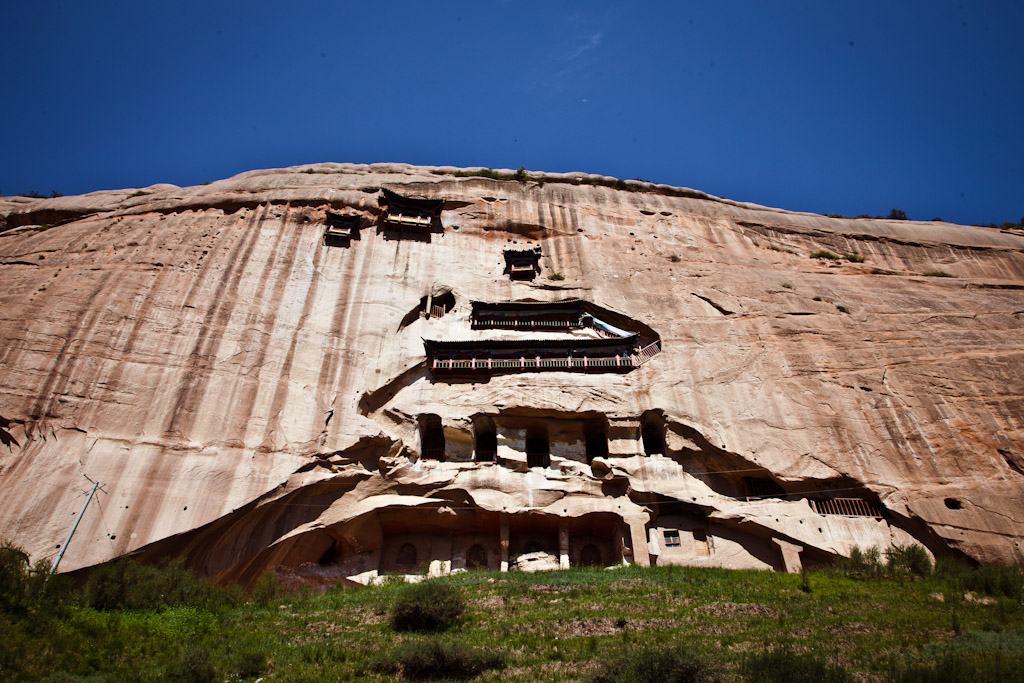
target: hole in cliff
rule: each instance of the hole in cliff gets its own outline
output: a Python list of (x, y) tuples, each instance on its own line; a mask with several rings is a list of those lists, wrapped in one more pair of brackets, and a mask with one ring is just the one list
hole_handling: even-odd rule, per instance
[(647, 456), (654, 455), (663, 455), (665, 452), (665, 434), (666, 428), (664, 416), (661, 411), (649, 410), (644, 413), (641, 418), (641, 436), (644, 452)]
[(421, 454), (424, 459), (433, 460), (443, 460), (445, 452), (445, 438), (440, 417), (434, 414), (428, 414), (420, 417)]
[(606, 420), (588, 420), (584, 425), (584, 434), (586, 458), (587, 463), (590, 464), (595, 458), (608, 456), (608, 445)]
[(527, 432), (525, 445), (527, 454), (527, 466), (531, 468), (534, 467), (550, 467), (550, 448), (548, 434), (546, 426), (539, 425), (530, 427)]
[(785, 493), (784, 489), (777, 483), (771, 479), (760, 477), (743, 477), (743, 482), (748, 498), (780, 498), (784, 497)]
[(445, 312), (450, 312), (455, 307), (456, 301), (454, 294), (450, 290), (435, 296), (432, 298), (432, 307), (443, 307)]
[(944, 502), (946, 507), (953, 510), (957, 510), (962, 509), (962, 503), (959, 499), (955, 498), (945, 498)]
[(495, 462), (497, 453), (497, 435), (492, 421), (486, 420), (474, 426), (475, 438), (476, 436), (474, 457), (477, 462)]
[(332, 540), (331, 544), (318, 560), (318, 564), (321, 566), (326, 566), (336, 564), (339, 559), (339, 555), (337, 545), (337, 541)]

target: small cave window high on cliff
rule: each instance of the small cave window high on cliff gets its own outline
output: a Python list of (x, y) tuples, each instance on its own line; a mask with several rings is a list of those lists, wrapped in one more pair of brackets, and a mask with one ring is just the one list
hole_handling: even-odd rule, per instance
[(444, 199), (425, 199), (406, 197), (382, 187), (378, 203), (383, 210), (379, 223), (381, 229), (396, 237), (424, 238), (429, 241), (430, 232), (443, 232), (440, 216), (444, 203)]
[(748, 499), (779, 498), (785, 497), (785, 492), (783, 488), (773, 480), (762, 477), (743, 477), (744, 487), (746, 491)]
[(652, 455), (664, 455), (665, 451), (665, 439), (666, 427), (663, 414), (659, 411), (650, 410), (645, 412), (641, 418), (641, 436), (644, 453), (649, 456)]
[(549, 467), (551, 463), (550, 456), (550, 446), (547, 428), (540, 426), (528, 428), (525, 443), (527, 458), (527, 466), (531, 468), (536, 467), (541, 467), (545, 468)]
[(608, 445), (606, 420), (599, 420), (595, 419), (586, 421), (583, 426), (584, 433), (586, 460), (589, 465), (597, 457), (603, 458), (608, 456)]
[(505, 273), (513, 280), (533, 280), (540, 272), (539, 260), (542, 254), (541, 246), (533, 249), (519, 250), (508, 249), (504, 251), (505, 267)]
[(474, 457), (477, 462), (496, 462), (497, 458), (497, 436), (493, 424), (485, 424), (475, 428), (475, 450)]
[(325, 218), (325, 229), (323, 240), (325, 246), (349, 247), (353, 237), (358, 240), (360, 217), (356, 215), (339, 214), (328, 211)]
[(456, 301), (454, 294), (450, 291), (437, 295), (431, 297), (430, 302), (429, 309), (427, 313), (427, 318), (438, 318), (442, 317), (449, 312), (455, 307)]
[(446, 443), (440, 416), (430, 414), (422, 416), (420, 421), (421, 453), (424, 460), (444, 460)]

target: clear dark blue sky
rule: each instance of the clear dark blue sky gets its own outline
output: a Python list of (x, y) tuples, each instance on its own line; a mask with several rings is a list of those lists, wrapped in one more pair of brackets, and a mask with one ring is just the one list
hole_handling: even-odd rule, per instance
[(1024, 213), (1024, 2), (1017, 0), (843, 2), (745, 1), (638, 3), (580, 2), (263, 2), (20, 2), (1, 0), (0, 193), (33, 191), (73, 193), (167, 182), (187, 186), (252, 169), (328, 161), (409, 163), (591, 172), (689, 186), (731, 198), (797, 210), (883, 214), (897, 206), (918, 220), (939, 216), (960, 222), (1019, 221)]

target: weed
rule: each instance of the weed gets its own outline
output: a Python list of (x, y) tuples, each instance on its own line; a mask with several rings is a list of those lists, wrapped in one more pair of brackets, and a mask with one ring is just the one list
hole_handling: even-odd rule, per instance
[(506, 660), (504, 652), (468, 647), (459, 643), (444, 643), (433, 639), (426, 641), (406, 641), (395, 648), (386, 656), (376, 660), (369, 666), (372, 670), (383, 673), (397, 673), (400, 668), (403, 679), (416, 681), (429, 680), (468, 680), (488, 670), (504, 668)]
[(395, 631), (443, 631), (454, 625), (465, 610), (465, 602), (460, 592), (449, 584), (434, 580), (405, 586), (400, 591), (391, 612), (390, 623)]
[(591, 683), (702, 683), (712, 681), (716, 678), (702, 659), (681, 645), (668, 643), (648, 646), (624, 647), (611, 656), (601, 661), (598, 670), (590, 679)]
[(795, 654), (787, 645), (755, 654), (744, 661), (741, 670), (746, 680), (753, 683), (851, 683), (854, 679), (843, 667), (829, 664), (823, 657), (810, 654)]
[(956, 276), (943, 270), (926, 271), (923, 275), (927, 277), (955, 278)]
[(558, 281), (562, 281), (566, 278), (562, 274), (557, 272), (552, 272), (548, 277), (549, 280)]
[(784, 288), (789, 289), (794, 289), (794, 287), (791, 283), (787, 282), (783, 282), (781, 286)]
[(841, 259), (839, 255), (827, 250), (818, 250), (810, 254), (810, 258), (833, 260), (837, 261)]
[(261, 574), (256, 583), (251, 597), (254, 602), (258, 604), (267, 604), (276, 600), (281, 597), (284, 591), (284, 587), (279, 580), (275, 573), (269, 571)]

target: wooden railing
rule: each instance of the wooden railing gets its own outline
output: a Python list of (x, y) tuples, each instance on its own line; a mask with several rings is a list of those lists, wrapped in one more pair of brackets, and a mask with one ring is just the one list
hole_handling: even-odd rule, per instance
[(865, 516), (879, 519), (883, 517), (881, 511), (870, 501), (859, 498), (833, 498), (829, 499), (809, 499), (812, 508), (816, 513), (824, 515)]
[(430, 225), (431, 219), (425, 216), (410, 215), (406, 215), (396, 212), (389, 212), (385, 215), (387, 221), (401, 226), (426, 227)]
[(580, 321), (560, 320), (550, 320), (522, 319), (511, 317), (501, 317), (499, 318), (474, 318), (472, 322), (472, 328), (485, 328), (490, 327), (497, 328), (518, 329), (529, 330), (541, 328), (549, 329), (554, 328), (576, 328), (581, 327)]
[(428, 460), (444, 460), (445, 448), (424, 448), (422, 454), (423, 459)]
[(638, 350), (634, 354), (634, 360), (636, 365), (638, 366), (646, 362), (661, 352), (661, 348), (660, 341), (657, 340)]
[(432, 367), (436, 370), (486, 370), (519, 369), (523, 370), (536, 369), (578, 369), (601, 368), (634, 368), (634, 359), (626, 354), (621, 356), (599, 357), (594, 358), (588, 357), (541, 358), (535, 357), (530, 358), (506, 359), (481, 358), (459, 359), (434, 359)]
[(446, 311), (443, 305), (433, 305), (430, 310), (430, 317), (435, 318), (439, 318), (445, 315)]

